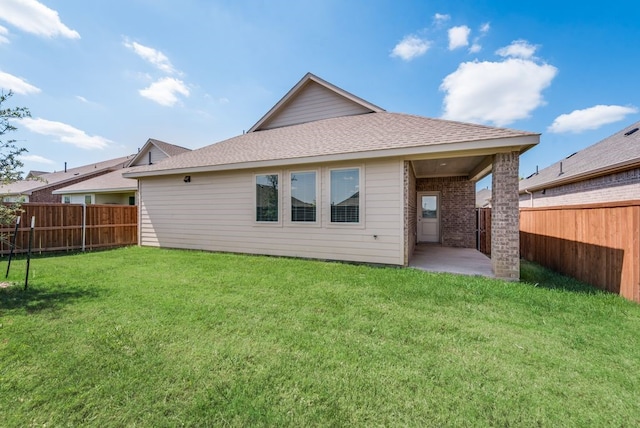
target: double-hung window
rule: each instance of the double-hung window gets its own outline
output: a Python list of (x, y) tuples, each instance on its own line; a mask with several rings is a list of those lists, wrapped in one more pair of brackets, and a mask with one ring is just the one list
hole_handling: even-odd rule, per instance
[(266, 174), (264, 175), (255, 175), (256, 191), (256, 222), (279, 222), (279, 201), (278, 188), (279, 174)]
[(350, 169), (336, 169), (330, 171), (330, 195), (331, 211), (330, 215), (332, 223), (360, 223), (360, 172), (359, 168), (352, 168)]
[(317, 222), (316, 183), (316, 172), (312, 171), (310, 172), (291, 172), (291, 222)]

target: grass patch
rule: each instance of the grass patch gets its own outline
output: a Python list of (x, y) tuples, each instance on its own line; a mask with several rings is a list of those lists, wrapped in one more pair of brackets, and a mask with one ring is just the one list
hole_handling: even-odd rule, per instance
[[(3, 426), (237, 426), (380, 425), (444, 426), (494, 425), (505, 426), (638, 426), (640, 422), (640, 375), (636, 367), (640, 357), (640, 307), (617, 296), (603, 293), (528, 263), (523, 263), (523, 283), (509, 283), (485, 278), (302, 260), (130, 247), (111, 251), (33, 260), (29, 291), (20, 285), (0, 290), (0, 408)], [(23, 261), (12, 265), (12, 278), (19, 282), (24, 275)]]

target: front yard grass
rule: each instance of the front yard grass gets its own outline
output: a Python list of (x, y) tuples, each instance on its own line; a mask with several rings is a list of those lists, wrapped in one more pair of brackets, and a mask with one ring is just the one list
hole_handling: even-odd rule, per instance
[(640, 370), (640, 306), (525, 263), (522, 283), (400, 269), (289, 259), (133, 247), (116, 250), (32, 260), (29, 290), (23, 291), (24, 260), (13, 263), (11, 278), (20, 284), (0, 291), (0, 425), (5, 426), (334, 426), (640, 426)]

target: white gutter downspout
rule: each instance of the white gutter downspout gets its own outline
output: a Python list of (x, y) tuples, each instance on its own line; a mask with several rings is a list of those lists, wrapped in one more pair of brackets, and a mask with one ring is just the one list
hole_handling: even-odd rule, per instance
[(525, 189), (525, 193), (529, 194), (530, 196), (531, 204), (531, 208), (535, 207), (534, 206), (533, 193), (531, 192), (527, 189)]

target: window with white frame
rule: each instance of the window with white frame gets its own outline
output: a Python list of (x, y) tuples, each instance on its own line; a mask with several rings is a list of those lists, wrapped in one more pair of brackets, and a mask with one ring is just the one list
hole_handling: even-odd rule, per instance
[(360, 220), (360, 172), (359, 168), (352, 168), (350, 169), (336, 169), (330, 171), (330, 181), (331, 193), (330, 197), (331, 209), (330, 217), (332, 223), (358, 223)]
[(316, 189), (316, 172), (312, 171), (310, 172), (295, 172), (291, 173), (291, 222), (316, 222), (317, 216)]
[(268, 174), (264, 175), (256, 175), (256, 222), (278, 222), (279, 218), (278, 205), (279, 207), (278, 184), (279, 174)]

